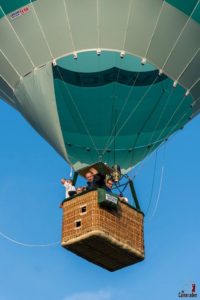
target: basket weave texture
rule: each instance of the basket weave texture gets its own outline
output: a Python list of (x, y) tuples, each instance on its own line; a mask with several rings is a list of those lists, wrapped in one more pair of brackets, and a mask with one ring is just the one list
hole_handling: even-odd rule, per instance
[(98, 203), (98, 191), (91, 191), (82, 195), (81, 195), (63, 203), (62, 245), (63, 247), (88, 260), (110, 271), (114, 271), (124, 267), (138, 262), (144, 259), (143, 219), (143, 214), (124, 203), (119, 202), (117, 211), (106, 208), (100, 207)]

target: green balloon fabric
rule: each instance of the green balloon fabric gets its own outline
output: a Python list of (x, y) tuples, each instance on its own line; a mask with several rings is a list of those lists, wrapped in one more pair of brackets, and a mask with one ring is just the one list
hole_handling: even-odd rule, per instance
[(199, 113), (200, 104), (200, 0), (183, 1), (179, 0), (96, 0), (37, 0), (33, 1), (21, 0), (10, 1), (0, 0), (0, 97), (20, 112), (40, 135), (44, 137), (65, 160), (76, 170), (100, 160), (110, 165), (119, 164), (124, 172), (128, 171), (152, 152), (163, 142)]

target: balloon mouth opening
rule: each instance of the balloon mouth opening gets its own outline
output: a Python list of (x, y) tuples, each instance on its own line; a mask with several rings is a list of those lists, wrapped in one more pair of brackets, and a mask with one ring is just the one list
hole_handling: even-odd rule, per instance
[(74, 52), (56, 60), (56, 64), (61, 67), (65, 68), (71, 71), (80, 72), (84, 72), (89, 73), (99, 71), (103, 71), (114, 67), (119, 68), (123, 70), (135, 72), (144, 72), (155, 71), (158, 69), (154, 65), (148, 62), (146, 58), (131, 54), (124, 51), (111, 50), (107, 49), (96, 49), (92, 50), (86, 50), (78, 52)]

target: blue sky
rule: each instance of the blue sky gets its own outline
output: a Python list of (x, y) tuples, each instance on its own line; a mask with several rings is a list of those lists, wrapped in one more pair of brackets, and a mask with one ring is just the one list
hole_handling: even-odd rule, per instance
[[(199, 233), (200, 223), (200, 200), (199, 165), (200, 141), (199, 136), (200, 120), (198, 116), (181, 131), (167, 143), (165, 157), (163, 161), (163, 148), (159, 150), (153, 194), (151, 199), (151, 188), (154, 169), (155, 155), (145, 163), (135, 180), (136, 187), (142, 208), (146, 212), (150, 200), (151, 205), (145, 221), (145, 242), (146, 258), (143, 262), (131, 267), (123, 269), (114, 273), (110, 273), (66, 251), (59, 245), (48, 247), (24, 247), (13, 243), (0, 236), (0, 300), (46, 300), (117, 300), (121, 299), (152, 300), (178, 299), (178, 292), (182, 290), (190, 294), (193, 281), (197, 286), (198, 299), (200, 295), (200, 237)], [(35, 244), (46, 244), (59, 241), (61, 236), (62, 210), (58, 207), (64, 196), (64, 191), (60, 183), (60, 177), (68, 176), (70, 171), (67, 165), (51, 147), (44, 141), (18, 113), (4, 102), (0, 101), (0, 131), (1, 135), (0, 153), (0, 232), (20, 242)], [(151, 219), (156, 203), (162, 165), (164, 168), (164, 175), (160, 199), (155, 216)]]

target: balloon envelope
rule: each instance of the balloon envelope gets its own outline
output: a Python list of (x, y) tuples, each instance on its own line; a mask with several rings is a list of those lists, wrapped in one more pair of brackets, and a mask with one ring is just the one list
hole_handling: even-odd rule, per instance
[(61, 1), (51, 0), (30, 1), (22, 0), (9, 1), (0, 0), (0, 97), (16, 108), (43, 137), (76, 169), (100, 160), (111, 165), (117, 162), (124, 171), (130, 169), (154, 150), (173, 133), (182, 127), (199, 112), (200, 82), (200, 3), (196, 0), (186, 2), (175, 0), (162, 1), (158, 0), (65, 0)]

